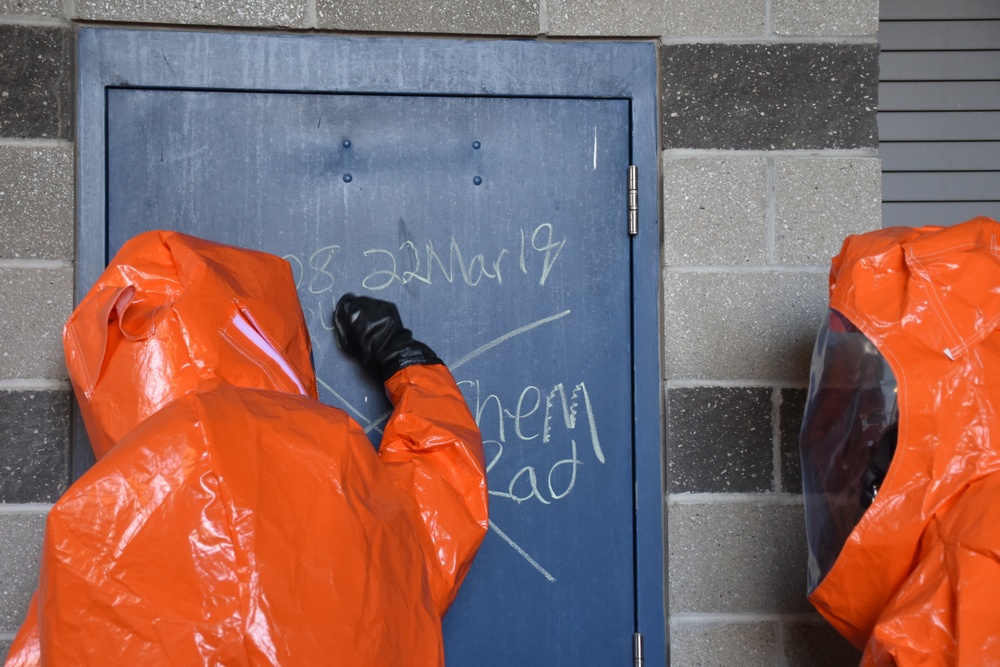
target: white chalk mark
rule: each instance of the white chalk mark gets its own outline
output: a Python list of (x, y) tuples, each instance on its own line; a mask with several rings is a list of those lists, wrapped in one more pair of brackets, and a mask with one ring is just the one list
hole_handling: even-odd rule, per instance
[(594, 412), (585, 385), (581, 382), (579, 387), (582, 391), (588, 417), (588, 422), (594, 453), (600, 463), (605, 463), (605, 458), (599, 440)]
[(342, 405), (360, 421), (364, 423), (365, 434), (372, 430), (376, 430), (381, 433), (382, 429), (379, 427), (382, 421), (388, 417), (389, 413), (374, 422), (370, 420), (330, 386), (317, 376), (317, 381), (320, 385), (334, 396)]
[(598, 145), (597, 128), (595, 125), (594, 130), (594, 135), (593, 158), (593, 168), (596, 172), (597, 168), (597, 153)]
[(497, 526), (491, 519), (489, 523), (490, 528), (506, 542), (533, 567), (545, 577), (549, 582), (553, 583), (557, 580), (529, 555), (523, 549), (501, 530)]
[(368, 423), (364, 428), (366, 434), (374, 430), (383, 431), (380, 427), (392, 414), (393, 410), (391, 409), (380, 415), (374, 420)]
[(457, 361), (447, 365), (453, 371), (482, 354), (516, 336), (520, 335), (540, 326), (559, 319), (571, 313), (570, 309), (564, 311), (518, 328), (493, 340), (481, 346)]
[[(518, 328), (499, 337), (481, 346), (455, 362), (447, 365), (450, 370), (454, 371), (463, 365), (493, 348), (517, 336), (532, 330), (544, 324), (557, 320), (570, 314), (570, 310), (564, 311)], [(381, 433), (381, 426), (392, 414), (392, 410), (387, 411), (373, 420), (369, 420), (358, 411), (328, 385), (318, 378), (319, 383), (331, 393), (364, 422), (363, 426), (366, 433), (376, 430)]]

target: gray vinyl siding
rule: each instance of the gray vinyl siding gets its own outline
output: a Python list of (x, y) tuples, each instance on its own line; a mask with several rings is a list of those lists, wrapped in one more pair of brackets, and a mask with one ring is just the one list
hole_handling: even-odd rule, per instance
[(1000, 21), (1000, 4), (994, 0), (959, 0), (947, 3), (928, 0), (881, 0), (879, 42), (881, 47), (878, 121), (882, 167), (883, 226), (905, 225), (954, 224), (981, 214), (1000, 219)]

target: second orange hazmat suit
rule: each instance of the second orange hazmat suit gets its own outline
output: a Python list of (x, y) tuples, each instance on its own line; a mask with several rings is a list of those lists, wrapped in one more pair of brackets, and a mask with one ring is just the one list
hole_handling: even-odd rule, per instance
[(66, 324), (65, 339), (68, 369), (98, 460), (53, 507), (48, 515), (38, 591), (8, 657), (7, 667), (35, 665), (193, 666), (198, 665), (443, 665), (442, 620), (488, 527), (485, 469), (479, 431), (452, 376), (443, 365), (411, 365), (397, 372), (384, 384), (394, 408), (377, 454), (359, 425), (342, 411), (318, 403), (309, 342), (288, 263), (271, 255), (211, 243), (177, 233), (150, 232), (128, 242)]
[[(892, 228), (847, 238), (830, 272), (830, 316), (818, 343), (802, 435), (802, 457), (810, 551), (810, 601), (843, 635), (864, 651), (863, 666), (1000, 665), (1000, 330), (1000, 224), (984, 217), (949, 228)], [(885, 419), (893, 411), (898, 420), (895, 450), (883, 481), (867, 510), (858, 505), (863, 468), (874, 463), (881, 436), (892, 427)], [(836, 405), (823, 398), (855, 396)], [(847, 385), (866, 385), (866, 389), (852, 393)], [(848, 356), (865, 363), (842, 364)]]

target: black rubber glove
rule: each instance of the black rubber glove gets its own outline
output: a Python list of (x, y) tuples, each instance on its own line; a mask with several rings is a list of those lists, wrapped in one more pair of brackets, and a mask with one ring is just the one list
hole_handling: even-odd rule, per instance
[(334, 313), (333, 322), (338, 343), (343, 350), (360, 361), (364, 368), (383, 383), (400, 370), (410, 365), (444, 364), (427, 345), (413, 339), (411, 331), (403, 326), (398, 310), (393, 303), (368, 297), (345, 294), (338, 302)]

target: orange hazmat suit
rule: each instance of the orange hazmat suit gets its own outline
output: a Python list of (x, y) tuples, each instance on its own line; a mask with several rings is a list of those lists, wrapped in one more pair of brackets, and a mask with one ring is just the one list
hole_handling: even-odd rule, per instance
[(360, 426), (342, 411), (318, 403), (309, 340), (288, 262), (267, 254), (225, 246), (170, 232), (149, 232), (127, 243), (67, 322), (64, 333), (67, 367), (98, 462), (49, 510), (38, 589), (5, 666), (66, 665), (192, 666), (197, 665), (444, 665), (441, 619), (455, 595), (488, 526), (485, 468), (479, 431), (454, 380), (444, 365), (409, 365), (384, 383), (394, 409), (377, 453)]
[[(817, 344), (801, 442), (807, 526), (810, 544), (810, 600), (838, 631), (864, 652), (863, 666), (970, 665), (1000, 664), (1000, 395), (1000, 223), (978, 218), (953, 227), (891, 228), (847, 238), (830, 271), (830, 316)], [(882, 483), (867, 510), (858, 506), (860, 470), (874, 461), (880, 437), (895, 427), (895, 450)], [(868, 360), (855, 366), (855, 377), (838, 366), (853, 330), (864, 337), (851, 354)], [(839, 406), (822, 398), (847, 397), (846, 385), (854, 381), (866, 387)], [(836, 432), (846, 432), (839, 445), (830, 445)], [(852, 415), (838, 423), (838, 407)]]

